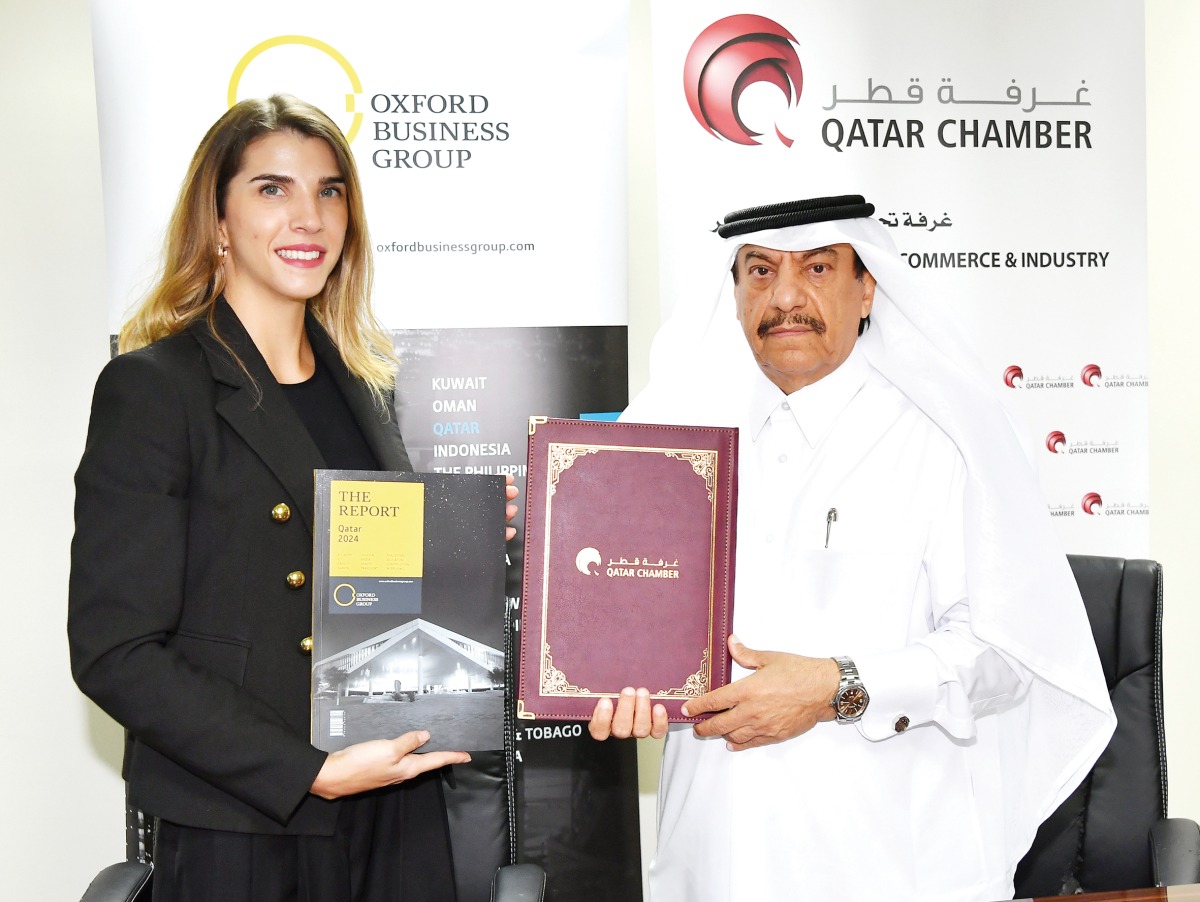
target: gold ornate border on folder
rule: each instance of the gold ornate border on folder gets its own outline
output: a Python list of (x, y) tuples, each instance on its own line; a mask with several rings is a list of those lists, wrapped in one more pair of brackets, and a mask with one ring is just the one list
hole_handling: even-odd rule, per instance
[[(710, 547), (715, 549), (717, 512), (715, 496), (719, 452), (714, 450), (551, 442), (547, 446), (547, 485), (543, 561), (541, 634), (540, 691), (541, 696), (566, 697), (617, 697), (615, 692), (600, 693), (572, 684), (568, 676), (554, 665), (552, 651), (547, 639), (550, 544), (552, 521), (551, 504), (560, 476), (580, 458), (603, 451), (656, 453), (689, 463), (694, 473), (705, 481), (708, 499), (711, 506)], [(708, 691), (711, 679), (711, 650), (707, 647), (702, 650), (699, 669), (688, 677), (682, 686), (652, 691), (650, 696), (660, 698), (696, 698)], [(709, 566), (709, 622), (708, 635), (712, 635), (714, 579), (711, 556)], [(530, 417), (530, 432), (536, 429), (535, 418)], [(524, 716), (523, 707), (519, 705), (518, 717)]]

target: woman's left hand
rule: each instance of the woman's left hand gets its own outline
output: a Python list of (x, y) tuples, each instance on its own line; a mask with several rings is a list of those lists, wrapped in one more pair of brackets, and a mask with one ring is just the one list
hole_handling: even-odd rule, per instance
[[(512, 503), (519, 495), (519, 490), (514, 483), (514, 477), (510, 474), (506, 474), (506, 500), (507, 502), (505, 511), (506, 515), (506, 522), (512, 522), (516, 515), (518, 509), (516, 504)], [(512, 540), (516, 534), (516, 529), (512, 526), (506, 527), (505, 536), (506, 541)]]
[(406, 733), (396, 738), (364, 741), (329, 754), (310, 789), (312, 793), (326, 799), (334, 799), (400, 783), (426, 772), (451, 764), (470, 762), (469, 753), (454, 751), (443, 751), (420, 754), (415, 751), (429, 739), (428, 731), (420, 730)]

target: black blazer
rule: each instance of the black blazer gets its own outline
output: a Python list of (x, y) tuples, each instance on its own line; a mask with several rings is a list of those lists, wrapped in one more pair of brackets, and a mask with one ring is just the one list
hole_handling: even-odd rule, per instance
[[(123, 771), (134, 803), (149, 813), (185, 825), (241, 832), (331, 834), (338, 806), (307, 793), (326, 756), (309, 743), (310, 660), (299, 645), (311, 632), (313, 471), (326, 463), (230, 306), (218, 301), (215, 331), (235, 350), (257, 385), (257, 391), (202, 319), (181, 333), (110, 361), (98, 378), (85, 450), (76, 477), (76, 530), (72, 545), (68, 627), (73, 674), (81, 689), (128, 730)], [(327, 335), (310, 315), (307, 323), (311, 344), (333, 375), (375, 456), (385, 469), (411, 469), (392, 411), (380, 412), (365, 385), (350, 374)], [(294, 589), (287, 577), (298, 570), (307, 584)], [(281, 502), (291, 511), (286, 520), (271, 513)]]

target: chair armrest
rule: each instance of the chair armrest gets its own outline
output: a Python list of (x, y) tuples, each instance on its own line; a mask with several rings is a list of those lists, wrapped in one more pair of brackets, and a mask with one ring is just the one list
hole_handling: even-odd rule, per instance
[(151, 864), (135, 861), (124, 861), (107, 867), (98, 873), (83, 895), (81, 902), (142, 902), (149, 902), (150, 896), (149, 888), (152, 869)]
[(1167, 818), (1152, 824), (1150, 832), (1151, 857), (1155, 884), (1159, 886), (1188, 885), (1200, 882), (1200, 828), (1195, 821), (1183, 818)]
[(492, 902), (542, 902), (546, 882), (545, 873), (540, 866), (532, 864), (517, 864), (502, 867), (498, 869), (493, 880), (491, 898)]

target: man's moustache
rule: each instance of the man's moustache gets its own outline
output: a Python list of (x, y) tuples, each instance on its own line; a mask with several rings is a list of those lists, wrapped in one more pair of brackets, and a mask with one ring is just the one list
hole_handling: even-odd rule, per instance
[(811, 315), (801, 312), (778, 314), (770, 319), (763, 320), (757, 328), (757, 334), (760, 339), (765, 337), (772, 330), (784, 325), (802, 325), (811, 329), (815, 334), (820, 335), (826, 331), (826, 326), (823, 321)]

